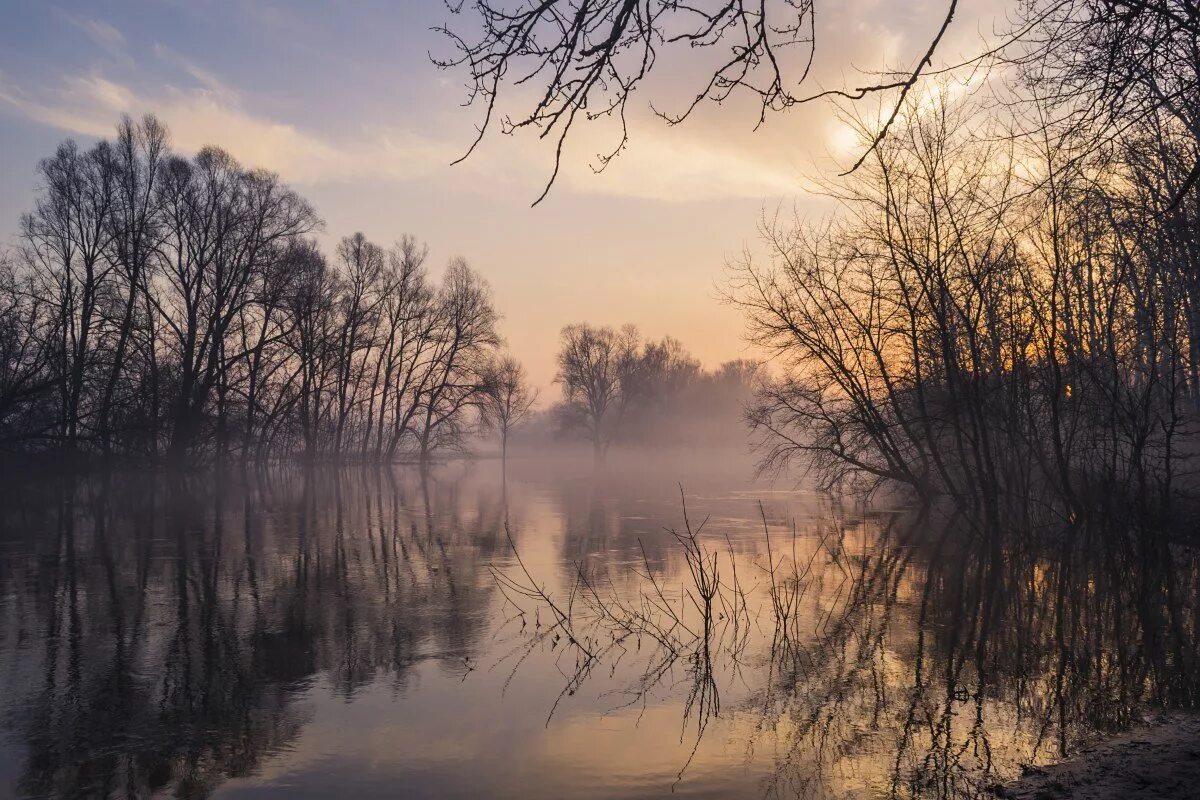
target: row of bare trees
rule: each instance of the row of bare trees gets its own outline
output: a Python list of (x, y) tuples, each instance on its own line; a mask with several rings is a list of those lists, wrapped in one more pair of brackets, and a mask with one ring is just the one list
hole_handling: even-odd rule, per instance
[(701, 437), (707, 444), (731, 436), (740, 440), (744, 430), (739, 423), (744, 405), (763, 376), (760, 364), (745, 360), (730, 361), (709, 372), (670, 335), (659, 341), (644, 340), (635, 326), (612, 327), (574, 324), (562, 328), (556, 381), (562, 386), (562, 399), (555, 409), (559, 425), (567, 432), (581, 433), (591, 442), (597, 459), (602, 459), (611, 443), (622, 440), (658, 444), (678, 444)]
[(436, 451), (456, 447), (496, 404), (496, 379), (520, 365), (498, 361), (497, 315), (487, 283), (462, 260), (452, 260), (439, 281), (427, 274), (426, 249), (410, 236), (385, 249), (358, 234), (342, 239), (328, 259), (311, 237), (321, 224), (313, 208), (274, 174), (245, 168), (220, 149), (205, 148), (192, 158), (172, 153), (165, 127), (149, 117), (121, 122), (116, 137), (85, 150), (69, 140), (39, 166), (41, 193), (21, 222), (19, 242), (0, 270), (0, 445), (11, 450), (57, 449), (137, 457), (255, 457), (302, 453), (311, 457), (390, 459), (413, 454), (423, 460)]

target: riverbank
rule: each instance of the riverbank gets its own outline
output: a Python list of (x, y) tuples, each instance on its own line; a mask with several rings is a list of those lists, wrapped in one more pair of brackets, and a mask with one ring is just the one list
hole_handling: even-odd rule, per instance
[(1010, 800), (1123, 800), (1137, 798), (1160, 800), (1186, 800), (1200, 795), (1200, 713), (1172, 713), (1162, 715), (1146, 726), (1085, 749), (1072, 758), (1046, 768), (1031, 768), (1024, 778), (995, 790), (995, 795)]

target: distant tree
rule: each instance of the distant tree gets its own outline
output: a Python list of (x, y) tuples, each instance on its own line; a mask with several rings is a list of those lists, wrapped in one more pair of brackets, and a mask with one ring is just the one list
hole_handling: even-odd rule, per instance
[(562, 328), (557, 380), (563, 387), (563, 410), (566, 423), (570, 426), (583, 428), (589, 435), (597, 460), (602, 459), (613, 436), (627, 395), (628, 380), (637, 357), (639, 342), (638, 329), (627, 325), (618, 331), (610, 327), (595, 327), (584, 324), (573, 324)]
[(679, 340), (666, 335), (660, 342), (646, 342), (634, 358), (628, 361), (622, 376), (627, 404), (648, 408), (658, 406), (682, 392), (701, 372), (701, 363), (690, 355)]
[(502, 461), (506, 463), (508, 435), (510, 431), (527, 417), (539, 395), (538, 389), (529, 386), (525, 370), (519, 362), (510, 356), (504, 356), (491, 363), (484, 374), (485, 397), (484, 408), (485, 420), (500, 433), (502, 449)]
[(731, 361), (712, 371), (705, 370), (677, 339), (667, 336), (658, 341), (643, 341), (632, 324), (619, 329), (573, 324), (563, 329), (557, 381), (563, 388), (563, 400), (555, 409), (562, 430), (584, 432), (593, 443), (597, 459), (602, 458), (611, 444), (624, 441), (658, 445), (690, 443), (718, 444), (744, 440), (743, 413), (755, 387), (761, 382), (762, 366), (750, 361)]

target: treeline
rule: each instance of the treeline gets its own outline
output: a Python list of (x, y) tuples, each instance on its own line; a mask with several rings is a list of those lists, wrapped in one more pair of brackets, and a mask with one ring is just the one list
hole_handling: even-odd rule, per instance
[[(311, 204), (273, 174), (244, 167), (219, 148), (205, 148), (191, 158), (171, 152), (166, 128), (152, 117), (122, 120), (114, 139), (83, 149), (70, 140), (37, 166), (42, 185), (33, 209), (21, 219), (17, 246), (0, 257), (0, 449), (156, 460), (293, 457), (340, 460), (428, 459), (439, 451), (461, 451), (475, 436), (495, 436), (506, 454), (510, 431), (527, 420), (538, 397), (519, 361), (500, 352), (499, 319), (488, 284), (461, 259), (452, 260), (437, 281), (427, 272), (427, 248), (409, 235), (384, 248), (358, 233), (341, 239), (327, 256), (313, 239), (322, 224)], [(564, 399), (549, 412), (558, 433), (586, 435), (601, 456), (613, 441), (676, 443), (742, 435), (741, 413), (760, 372), (751, 362), (731, 362), (709, 373), (672, 338), (644, 342), (635, 329), (565, 327), (558, 376)]]
[(498, 347), (497, 315), (487, 283), (462, 260), (454, 260), (436, 282), (425, 269), (427, 250), (409, 236), (386, 249), (357, 234), (341, 240), (329, 257), (311, 239), (321, 222), (309, 203), (272, 173), (243, 167), (223, 150), (209, 147), (190, 158), (171, 152), (166, 129), (154, 117), (120, 123), (115, 139), (84, 149), (68, 140), (38, 166), (42, 187), (33, 209), (21, 219), (19, 243), (0, 266), (0, 447), (11, 450), (60, 450), (146, 458), (303, 456), (382, 459), (408, 455), (426, 459), (434, 452), (459, 446), (490, 406)]
[(668, 336), (659, 341), (644, 340), (635, 326), (613, 327), (573, 324), (562, 328), (556, 380), (562, 388), (562, 400), (551, 409), (560, 432), (590, 440), (596, 457), (601, 459), (613, 443), (665, 444), (745, 442), (745, 430), (742, 420), (744, 409), (764, 375), (761, 365), (749, 360), (730, 361), (709, 372), (675, 339)]

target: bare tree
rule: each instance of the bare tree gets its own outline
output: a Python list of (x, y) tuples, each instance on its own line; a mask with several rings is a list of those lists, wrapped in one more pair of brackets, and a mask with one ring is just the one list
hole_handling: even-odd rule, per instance
[(483, 384), (485, 388), (484, 413), (487, 423), (499, 431), (501, 439), (502, 461), (506, 464), (509, 432), (526, 419), (537, 400), (540, 391), (529, 385), (524, 367), (514, 358), (506, 355), (488, 365), (483, 375)]
[(394, 457), (404, 439), (416, 436), (415, 423), (420, 407), (419, 402), (430, 375), (429, 367), (436, 342), (435, 293), (429, 283), (424, 266), (428, 250), (411, 237), (404, 237), (389, 253), (384, 315), (386, 331), (382, 355), (384, 366), (380, 396), (376, 458)]
[(294, 284), (285, 301), (290, 321), (288, 337), (300, 376), (298, 391), (299, 419), (302, 446), (307, 459), (315, 458), (318, 451), (321, 422), (324, 415), (324, 398), (333, 368), (331, 346), (336, 325), (336, 283), (323, 256), (312, 242), (298, 242), (287, 251), (284, 257), (294, 274)]
[(47, 434), (46, 428), (55, 428), (59, 416), (46, 406), (46, 396), (56, 383), (54, 367), (56, 334), (52, 307), (37, 297), (29, 276), (20, 274), (13, 259), (6, 253), (0, 253), (0, 441), (11, 445)]
[[(899, 98), (879, 137), (895, 119), (901, 103), (931, 61), (956, 12), (957, 0), (949, 0), (943, 22), (915, 66), (853, 90), (802, 95), (796, 90), (810, 76), (816, 45), (814, 0), (725, 0), (696, 4), (670, 0), (541, 0), (511, 5), (500, 0), (473, 0), (478, 28), (469, 33), (456, 32), (447, 25), (438, 29), (452, 41), (456, 54), (433, 62), (443, 68), (462, 68), (468, 73), (469, 101), (486, 107), (470, 154), (498, 118), (505, 134), (531, 127), (556, 142), (553, 170), (535, 205), (545, 197), (558, 174), (566, 139), (576, 121), (616, 117), (621, 132), (612, 150), (599, 156), (599, 170), (623, 150), (628, 140), (627, 111), (629, 99), (659, 64), (698, 50), (720, 52), (712, 64), (700, 68), (695, 92), (685, 99), (679, 112), (654, 112), (672, 125), (684, 121), (703, 101), (721, 103), (737, 91), (747, 92), (760, 100), (760, 125), (768, 113), (830, 95), (859, 99), (869, 94), (896, 90)], [(504, 86), (534, 86), (532, 108), (511, 116), (499, 114), (496, 104)], [(456, 14), (461, 5), (449, 7)]]
[(419, 459), (425, 464), (436, 449), (457, 447), (470, 425), (469, 416), (483, 400), (483, 372), (500, 340), (496, 330), (498, 315), (492, 303), (490, 287), (463, 259), (454, 259), (448, 267), (438, 296), (434, 303), (435, 337), (420, 398)]
[(562, 328), (556, 381), (563, 386), (563, 409), (568, 424), (581, 427), (588, 432), (597, 462), (604, 458), (620, 417), (628, 386), (621, 378), (629, 374), (631, 365), (636, 358), (640, 339), (636, 328), (627, 326), (618, 331), (610, 327), (594, 327), (584, 324), (573, 324)]
[(82, 153), (72, 140), (61, 145), (55, 155), (38, 165), (46, 193), (22, 220), (25, 259), (34, 273), (44, 282), (44, 291), (53, 298), (59, 327), (58, 341), (61, 417), (60, 435), (69, 449), (77, 447), (81, 425), (89, 410), (83, 406), (88, 397), (85, 391), (96, 373), (104, 319), (103, 306), (113, 266), (105, 257), (113, 236), (112, 216), (115, 196), (113, 190), (117, 173), (112, 149), (105, 141)]
[(337, 248), (337, 255), (343, 270), (340, 313), (341, 323), (337, 339), (336, 361), (338, 365), (335, 390), (337, 404), (333, 448), (336, 456), (341, 454), (348, 416), (362, 402), (372, 403), (373, 398), (359, 398), (359, 389), (363, 388), (366, 360), (374, 344), (374, 330), (377, 319), (376, 309), (380, 301), (379, 291), (385, 256), (383, 249), (367, 240), (360, 232), (350, 237), (343, 238)]
[[(1163, 115), (1182, 127), (1193, 142), (1200, 141), (1200, 60), (1197, 56), (1197, 41), (1200, 37), (1200, 5), (1190, 0), (1041, 0), (1023, 5), (1015, 43), (1005, 53), (1037, 93), (1040, 103), (1052, 106), (1056, 114), (1069, 120), (1074, 131), (1100, 144), (1122, 137)], [(1193, 152), (1171, 203), (1178, 203), (1200, 180), (1200, 157)]]
[[(310, 232), (319, 222), (309, 204), (270, 173), (245, 171), (229, 154), (214, 148), (205, 148), (192, 163), (175, 157), (168, 166), (162, 197), (168, 230), (161, 248), (166, 294), (158, 303), (168, 329), (172, 332), (179, 371), (171, 448), (177, 460), (186, 455), (201, 430), (206, 404), (214, 389), (224, 393), (227, 366), (242, 354), (228, 352), (230, 329), (252, 297), (255, 277), (283, 252), (289, 242)], [(224, 428), (226, 415), (218, 412), (218, 426)]]
[(168, 155), (167, 131), (154, 116), (147, 116), (138, 124), (126, 116), (119, 125), (114, 150), (117, 172), (112, 220), (112, 258), (123, 286), (124, 299), (119, 315), (117, 336), (98, 412), (99, 436), (103, 452), (110, 452), (115, 396), (126, 368), (126, 354), (135, 332), (136, 314), (162, 233), (161, 218), (158, 212), (158, 184), (161, 168)]

